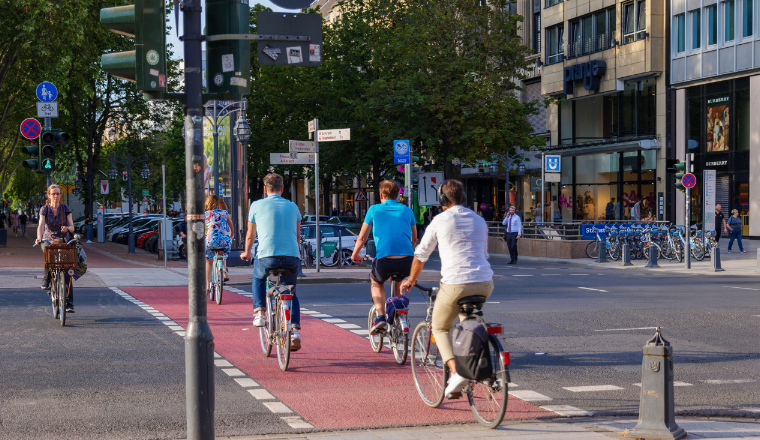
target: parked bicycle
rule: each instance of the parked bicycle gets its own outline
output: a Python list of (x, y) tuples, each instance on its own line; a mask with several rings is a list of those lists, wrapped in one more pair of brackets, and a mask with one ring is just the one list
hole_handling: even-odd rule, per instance
[[(481, 309), (486, 300), (485, 296), (469, 296), (459, 300), (460, 312), (467, 319), (474, 319), (486, 325), (489, 335), (488, 345), (493, 370), (490, 378), (480, 382), (470, 381), (463, 391), (467, 396), (472, 411), (479, 423), (490, 428), (498, 426), (503, 419), (507, 408), (509, 376), (509, 352), (504, 351), (496, 335), (502, 334), (502, 327), (498, 324), (485, 323)], [(438, 289), (423, 287), (418, 282), (415, 286), (423, 293), (427, 306), (427, 312), (425, 320), (417, 325), (412, 336), (412, 351), (413, 355), (412, 372), (416, 388), (424, 403), (431, 407), (438, 407), (444, 399), (445, 387), (450, 375), (449, 369), (443, 362), (432, 332), (432, 314)]]
[(290, 358), (292, 329), (291, 324), (291, 302), (293, 298), (294, 286), (281, 284), (281, 277), (290, 274), (290, 269), (268, 269), (266, 303), (266, 325), (259, 328), (261, 348), (265, 356), (270, 356), (272, 346), (276, 346), (279, 367), (283, 371), (287, 370)]
[[(48, 245), (44, 248), (45, 266), (45, 270), (50, 271), (51, 275), (51, 281), (48, 293), (51, 299), (54, 319), (59, 319), (61, 326), (65, 326), (66, 320), (66, 313), (67, 298), (69, 298), (73, 281), (74, 269), (78, 263), (78, 252), (75, 244), (81, 239), (82, 235), (76, 234), (74, 239), (65, 243), (61, 240), (52, 241), (47, 239), (41, 240)], [(37, 246), (36, 242), (33, 246)]]

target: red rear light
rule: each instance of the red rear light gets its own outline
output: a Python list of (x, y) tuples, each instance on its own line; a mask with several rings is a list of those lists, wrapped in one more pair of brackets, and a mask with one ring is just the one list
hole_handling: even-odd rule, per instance
[(503, 360), (505, 365), (510, 365), (510, 353), (506, 351), (504, 352), (502, 352), (502, 354)]
[(488, 333), (492, 335), (497, 334), (501, 334), (502, 332), (502, 326), (498, 325), (500, 326), (496, 326), (488, 327)]
[(293, 296), (294, 295), (282, 295), (280, 296), (281, 300), (289, 301), (292, 300)]
[(286, 320), (290, 320), (291, 318), (291, 314), (289, 309), (285, 309), (285, 316)]
[(408, 314), (408, 310), (397, 310), (396, 313), (400, 315), (406, 315)]

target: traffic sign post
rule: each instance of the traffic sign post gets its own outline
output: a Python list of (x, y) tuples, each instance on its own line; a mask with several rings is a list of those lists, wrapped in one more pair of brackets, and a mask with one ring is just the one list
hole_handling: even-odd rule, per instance
[(297, 153), (316, 153), (316, 143), (312, 141), (289, 140), (289, 151), (292, 153), (296, 152)]
[(103, 195), (109, 194), (109, 180), (101, 180), (100, 183), (100, 194)]

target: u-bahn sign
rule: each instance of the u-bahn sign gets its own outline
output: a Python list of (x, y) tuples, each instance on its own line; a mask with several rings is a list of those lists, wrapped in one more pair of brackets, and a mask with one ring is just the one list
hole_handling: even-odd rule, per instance
[(599, 90), (601, 77), (606, 73), (606, 63), (602, 60), (593, 60), (585, 63), (581, 63), (564, 68), (564, 87), (565, 95), (573, 95), (573, 89), (574, 81), (578, 81), (583, 80), (584, 88), (589, 91), (595, 91)]

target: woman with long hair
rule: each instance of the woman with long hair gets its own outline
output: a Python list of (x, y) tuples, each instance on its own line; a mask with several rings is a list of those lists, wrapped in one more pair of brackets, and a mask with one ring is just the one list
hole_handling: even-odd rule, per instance
[(207, 296), (210, 290), (211, 274), (213, 267), (213, 259), (216, 252), (209, 249), (213, 248), (225, 248), (224, 254), (225, 262), (225, 281), (228, 281), (226, 263), (231, 247), (231, 242), (233, 225), (228, 213), (226, 204), (216, 195), (210, 195), (206, 198), (205, 205), (205, 220), (207, 232), (205, 252), (206, 260), (206, 274)]
[[(49, 200), (49, 204), (45, 205), (40, 209), (36, 243), (40, 243), (44, 239), (54, 241), (68, 241), (74, 232), (74, 227), (71, 209), (66, 205), (60, 203), (61, 195), (61, 188), (55, 184), (49, 186), (47, 193)], [(73, 285), (71, 286), (66, 308), (67, 313), (74, 313), (73, 296)], [(45, 270), (42, 289), (48, 290), (50, 287), (51, 278), (49, 270)], [(68, 272), (64, 272), (65, 280), (66, 285), (71, 285)], [(46, 242), (41, 245), (43, 253), (48, 244)]]

